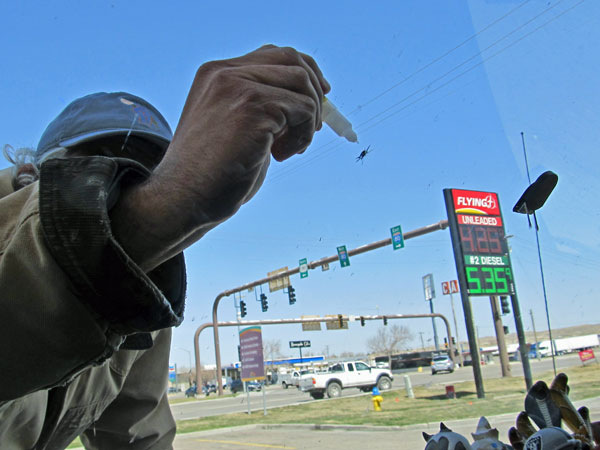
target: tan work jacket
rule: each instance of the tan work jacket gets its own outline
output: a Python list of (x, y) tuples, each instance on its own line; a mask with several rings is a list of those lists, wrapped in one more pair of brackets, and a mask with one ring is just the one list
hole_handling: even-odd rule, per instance
[(182, 322), (185, 291), (185, 266), (182, 254), (146, 275), (123, 251), (111, 234), (108, 213), (123, 184), (138, 182), (148, 174), (141, 166), (129, 160), (89, 157), (51, 160), (42, 165), (40, 181), (14, 192), (10, 169), (0, 171), (0, 406), (0, 449), (18, 450), (23, 449), (49, 450), (62, 449), (80, 434), (87, 449), (170, 449), (175, 433), (175, 426), (166, 397), (171, 327)]

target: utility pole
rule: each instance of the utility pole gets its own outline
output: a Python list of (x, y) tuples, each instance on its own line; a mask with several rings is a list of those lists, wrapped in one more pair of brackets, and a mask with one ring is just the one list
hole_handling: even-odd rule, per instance
[(423, 337), (424, 332), (419, 332), (420, 336), (422, 350), (423, 350), (424, 352), (425, 348)]
[(506, 346), (503, 325), (499, 309), (498, 298), (497, 296), (490, 296), (490, 301), (494, 323), (495, 331), (501, 366), (502, 377), (512, 377)]
[[(439, 344), (438, 335), (435, 321), (435, 317), (432, 317), (432, 322), (434, 338), (435, 351), (438, 352), (440, 351)], [(430, 306), (430, 310), (431, 314), (432, 314), (436, 313), (434, 312), (433, 299), (429, 300)]]
[[(433, 300), (435, 297), (435, 291), (433, 279), (433, 275), (430, 273), (422, 277), (425, 300), (429, 302), (430, 306), (430, 310), (431, 314), (434, 314), (434, 309)], [(440, 351), (437, 330), (435, 320), (432, 315), (432, 323), (434, 339), (435, 351), (438, 352)]]
[(538, 360), (538, 362), (541, 358), (540, 352), (538, 346), (539, 341), (538, 341), (536, 329), (535, 324), (534, 317), (532, 309), (530, 309), (530, 313), (532, 324), (534, 334), (534, 338), (536, 346), (536, 357)]

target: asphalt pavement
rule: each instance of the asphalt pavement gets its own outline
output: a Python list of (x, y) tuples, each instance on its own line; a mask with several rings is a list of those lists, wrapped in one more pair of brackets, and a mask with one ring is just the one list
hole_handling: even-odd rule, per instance
[[(176, 420), (187, 420), (209, 416), (239, 412), (247, 412), (249, 399), (251, 411), (257, 411), (263, 409), (263, 398), (261, 392), (251, 392), (248, 399), (244, 393), (235, 397), (218, 398), (213, 394), (207, 399), (170, 405)], [(399, 373), (394, 373), (393, 389), (402, 389), (404, 385), (404, 375), (409, 375), (412, 386), (429, 385), (439, 385), (442, 393), (445, 385), (474, 380), (471, 366), (458, 369), (452, 373), (440, 373), (433, 376), (427, 367), (421, 372), (414, 371)], [(309, 395), (296, 389), (282, 389), (279, 385), (267, 386), (265, 402), (267, 409), (305, 403), (313, 401)], [(531, 364), (534, 380), (537, 374), (552, 370), (552, 362), (550, 358), (545, 358), (540, 361), (532, 360)], [(499, 363), (482, 366), (482, 372), (485, 387), (485, 380), (501, 377), (501, 369)], [(579, 358), (575, 355), (560, 356), (556, 361), (558, 369), (579, 364)], [(510, 362), (512, 376), (517, 377), (522, 376), (522, 366), (520, 362)], [(345, 389), (341, 392), (344, 397), (355, 395), (367, 395), (356, 389)]]
[[(401, 427), (341, 426), (289, 425), (255, 425), (177, 435), (173, 450), (193, 450), (202, 449), (243, 450), (244, 448), (300, 450), (309, 449), (361, 449), (376, 448), (380, 450), (417, 450), (425, 448), (425, 442), (422, 436), (423, 431), (434, 435), (439, 429), (439, 422)], [(515, 424), (516, 414), (504, 414), (487, 417), (492, 426), (498, 429), (502, 442), (509, 443), (507, 436), (508, 429)], [(475, 431), (478, 419), (449, 420), (444, 422), (451, 429), (466, 436), (472, 442), (470, 433)], [(590, 409), (592, 418), (600, 416), (600, 397), (575, 403), (577, 407), (585, 405)]]

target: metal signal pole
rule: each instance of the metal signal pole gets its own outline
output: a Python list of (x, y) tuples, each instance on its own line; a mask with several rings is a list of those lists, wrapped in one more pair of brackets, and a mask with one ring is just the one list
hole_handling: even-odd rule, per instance
[[(297, 267), (256, 281), (222, 292), (215, 298), (212, 309), (213, 329), (215, 349), (215, 358), (217, 373), (220, 375), (217, 377), (218, 389), (218, 395), (223, 395), (223, 389), (221, 373), (222, 368), (221, 364), (220, 349), (218, 330), (219, 325), (218, 318), (218, 307), (221, 299), (227, 296), (265, 284), (278, 279), (288, 277), (299, 273), (301, 268)], [(448, 220), (443, 220), (433, 224), (403, 233), (403, 239), (405, 240), (448, 228)], [(392, 237), (358, 247), (347, 252), (349, 257), (387, 246), (392, 244)], [(337, 254), (334, 256), (326, 257), (316, 261), (311, 262), (307, 265), (309, 270), (340, 260)]]

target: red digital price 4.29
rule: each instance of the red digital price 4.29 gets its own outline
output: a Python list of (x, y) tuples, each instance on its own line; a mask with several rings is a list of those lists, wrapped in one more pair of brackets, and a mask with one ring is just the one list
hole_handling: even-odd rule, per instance
[(464, 254), (473, 254), (502, 255), (508, 253), (508, 248), (502, 227), (490, 226), (469, 225), (459, 224), (458, 228), (460, 240)]

